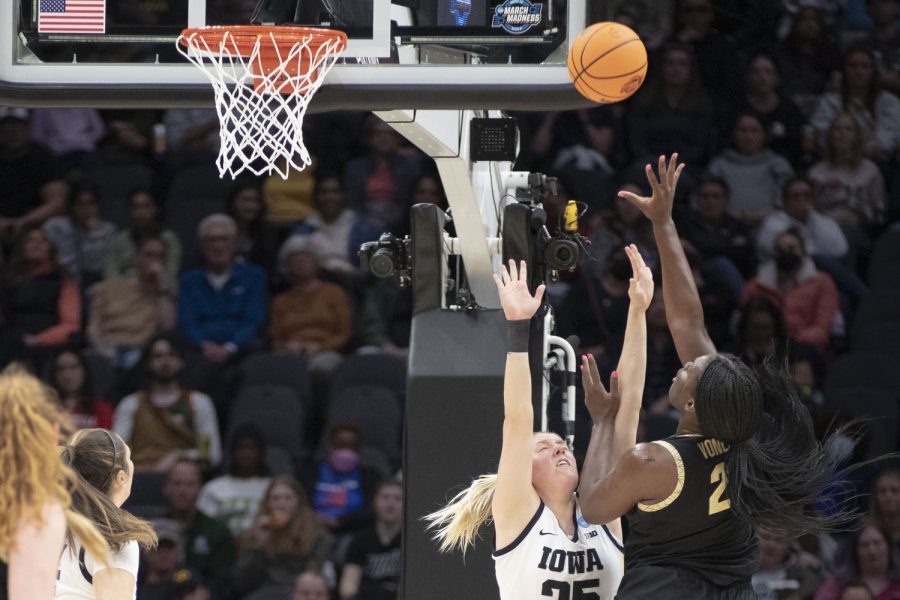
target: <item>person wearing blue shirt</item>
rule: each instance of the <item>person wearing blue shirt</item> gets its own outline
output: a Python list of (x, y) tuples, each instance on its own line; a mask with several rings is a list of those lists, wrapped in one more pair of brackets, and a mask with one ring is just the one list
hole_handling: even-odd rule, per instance
[(178, 326), (180, 331), (202, 354), (211, 363), (227, 363), (233, 356), (255, 350), (260, 344), (260, 330), (266, 320), (267, 306), (266, 276), (264, 270), (248, 263), (236, 262), (237, 238), (237, 226), (231, 217), (223, 214), (213, 214), (202, 220), (198, 227), (198, 235), (206, 267), (187, 271), (181, 278), (178, 306)]

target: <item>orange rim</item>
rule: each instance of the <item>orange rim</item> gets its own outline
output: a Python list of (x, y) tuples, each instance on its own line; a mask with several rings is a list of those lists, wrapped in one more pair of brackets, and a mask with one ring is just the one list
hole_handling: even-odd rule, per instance
[(330, 42), (339, 42), (334, 51), (335, 55), (346, 49), (347, 37), (345, 33), (337, 30), (311, 27), (244, 25), (234, 25), (232, 26), (212, 26), (183, 29), (179, 41), (182, 45), (199, 50), (206, 50), (191, 40), (201, 39), (210, 50), (216, 50), (228, 34), (234, 41), (234, 46), (241, 56), (249, 56), (258, 40), (262, 49), (271, 48), (288, 49), (295, 44), (308, 38), (310, 48), (315, 50)]

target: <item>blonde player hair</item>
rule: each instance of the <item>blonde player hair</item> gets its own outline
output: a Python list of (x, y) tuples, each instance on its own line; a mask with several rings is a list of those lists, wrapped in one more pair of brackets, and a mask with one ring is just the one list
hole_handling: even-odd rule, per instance
[(68, 532), (77, 537), (91, 554), (104, 564), (109, 564), (109, 546), (90, 520), (72, 510), (70, 491), (78, 486), (76, 474), (61, 461), (55, 441), (67, 424), (55, 401), (55, 392), (18, 365), (12, 365), (0, 373), (0, 447), (0, 549), (0, 560), (7, 561), (16, 541), (17, 531), (25, 522), (40, 527), (45, 526), (43, 512), (46, 506), (56, 504), (63, 509)]
[(492, 503), (497, 481), (497, 474), (484, 474), (475, 479), (469, 487), (456, 494), (444, 508), (423, 517), (428, 522), (427, 529), (436, 531), (433, 538), (439, 542), (439, 550), (444, 553), (459, 549), (464, 555), (468, 548), (474, 544), (481, 526), (492, 519)]

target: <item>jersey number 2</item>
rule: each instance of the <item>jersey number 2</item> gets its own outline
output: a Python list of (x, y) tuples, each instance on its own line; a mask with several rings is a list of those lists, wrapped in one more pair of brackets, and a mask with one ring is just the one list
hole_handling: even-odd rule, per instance
[(592, 588), (598, 588), (600, 585), (600, 580), (596, 579), (576, 581), (571, 584), (566, 581), (551, 580), (547, 579), (542, 586), (542, 596), (554, 597), (554, 591), (558, 591), (559, 593), (555, 600), (600, 600), (600, 596), (597, 592), (587, 591)]
[(711, 474), (711, 483), (718, 483), (715, 489), (709, 499), (709, 514), (710, 516), (726, 510), (730, 508), (730, 499), (722, 499), (725, 494), (727, 485), (727, 475), (725, 471), (725, 466), (724, 462), (720, 462), (714, 468)]

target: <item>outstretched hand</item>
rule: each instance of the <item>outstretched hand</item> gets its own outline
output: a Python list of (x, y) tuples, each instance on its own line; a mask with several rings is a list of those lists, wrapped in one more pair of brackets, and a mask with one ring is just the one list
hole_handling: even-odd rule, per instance
[(620, 401), (618, 391), (618, 374), (614, 372), (610, 378), (610, 388), (608, 392), (600, 379), (599, 371), (594, 357), (590, 354), (582, 355), (581, 375), (583, 388), (585, 393), (585, 404), (594, 424), (604, 421), (614, 420), (618, 412)]
[(528, 288), (526, 262), (522, 260), (517, 270), (515, 260), (509, 259), (509, 268), (500, 265), (500, 275), (492, 274), (498, 288), (502, 309), (507, 320), (522, 320), (532, 318), (540, 306), (545, 289), (544, 283), (538, 286), (533, 297)]
[(671, 219), (674, 196), (678, 180), (684, 167), (684, 163), (678, 163), (678, 153), (673, 153), (667, 164), (666, 156), (659, 156), (658, 175), (654, 173), (651, 165), (647, 164), (645, 168), (647, 178), (652, 190), (651, 198), (642, 197), (630, 192), (622, 191), (618, 193), (619, 197), (625, 198), (641, 210), (644, 215), (654, 223), (664, 222)]
[(642, 257), (634, 243), (624, 248), (631, 263), (633, 276), (630, 280), (628, 293), (632, 306), (644, 311), (648, 309), (653, 297), (654, 291), (654, 283), (651, 269), (646, 266)]

